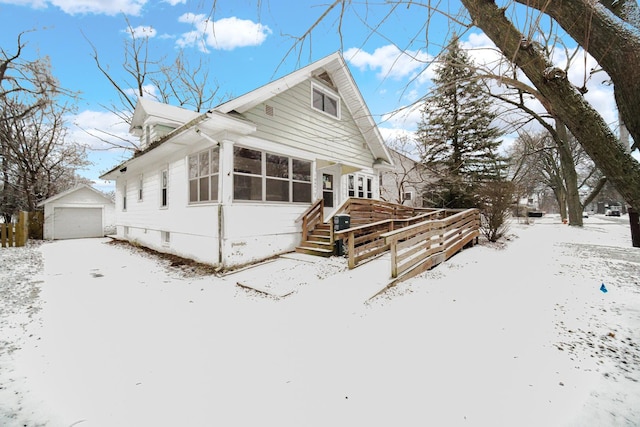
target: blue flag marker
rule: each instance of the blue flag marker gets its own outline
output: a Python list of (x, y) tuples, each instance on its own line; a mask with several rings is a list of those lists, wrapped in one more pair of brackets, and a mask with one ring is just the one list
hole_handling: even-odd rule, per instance
[(607, 288), (606, 288), (604, 283), (603, 282), (600, 288), (600, 289), (603, 293), (607, 293), (608, 292)]

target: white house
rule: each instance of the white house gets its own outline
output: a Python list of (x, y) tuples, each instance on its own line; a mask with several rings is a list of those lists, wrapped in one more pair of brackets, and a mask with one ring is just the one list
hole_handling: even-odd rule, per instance
[(82, 184), (40, 202), (38, 206), (44, 206), (44, 224), (43, 237), (48, 240), (97, 237), (101, 237), (115, 232), (115, 204), (111, 199), (101, 192), (88, 185)]
[(429, 187), (435, 180), (434, 175), (421, 163), (396, 150), (389, 148), (389, 151), (392, 157), (394, 168), (383, 172), (380, 176), (380, 193), (381, 199), (389, 202), (396, 203), (417, 208), (427, 207), (430, 201), (426, 198)]
[(117, 236), (155, 249), (223, 267), (232, 267), (254, 262), (294, 250), (301, 240), (300, 216), (318, 199), (324, 199), (325, 220), (348, 197), (379, 198), (379, 172), (392, 166), (392, 160), (367, 107), (340, 53), (335, 53), (297, 71), (203, 113), (198, 113), (142, 98), (138, 100), (130, 130), (140, 138), (141, 150), (130, 159), (103, 175), (103, 179), (116, 180), (116, 214)]

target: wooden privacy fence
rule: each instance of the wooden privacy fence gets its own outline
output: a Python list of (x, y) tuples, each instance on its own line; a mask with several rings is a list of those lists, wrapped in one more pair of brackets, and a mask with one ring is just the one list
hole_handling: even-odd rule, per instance
[(28, 212), (19, 212), (18, 221), (17, 223), (0, 223), (0, 247), (4, 248), (7, 247), (17, 247), (25, 245), (29, 234), (29, 227)]
[(389, 247), (391, 258), (391, 277), (397, 282), (407, 279), (423, 272), (448, 259), (468, 244), (472, 243), (479, 237), (480, 215), (478, 209), (467, 209), (453, 214), (442, 219), (420, 222), (401, 229), (385, 233), (381, 236)]

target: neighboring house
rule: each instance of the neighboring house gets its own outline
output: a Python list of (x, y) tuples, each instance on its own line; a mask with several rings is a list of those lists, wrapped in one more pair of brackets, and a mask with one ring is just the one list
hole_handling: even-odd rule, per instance
[(101, 178), (116, 181), (116, 214), (117, 236), (157, 250), (224, 267), (232, 267), (263, 260), (278, 254), (293, 251), (301, 240), (301, 217), (315, 200), (324, 199), (325, 219), (349, 197), (379, 198), (379, 172), (392, 166), (392, 160), (342, 56), (336, 53), (202, 114), (140, 98), (136, 107), (130, 129), (140, 140), (142, 149), (129, 160), (104, 174)]
[(390, 202), (418, 208), (427, 207), (428, 201), (424, 196), (428, 193), (429, 183), (433, 180), (432, 176), (422, 164), (399, 152), (389, 147), (389, 151), (393, 161), (394, 166), (392, 170), (383, 171), (380, 176), (380, 193), (381, 199)]
[(108, 196), (88, 185), (81, 184), (71, 189), (51, 197), (38, 204), (39, 208), (44, 206), (44, 223), (43, 238), (49, 240), (97, 237), (101, 237), (115, 232), (115, 204)]

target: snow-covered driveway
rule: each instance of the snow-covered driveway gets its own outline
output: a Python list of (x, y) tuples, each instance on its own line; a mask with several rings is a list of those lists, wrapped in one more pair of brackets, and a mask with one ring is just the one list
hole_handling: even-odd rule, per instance
[[(629, 247), (628, 225), (603, 218), (591, 218), (583, 230), (570, 229), (551, 218), (529, 225), (513, 224), (513, 239), (504, 247), (478, 246), (368, 302), (357, 298), (340, 298), (341, 292), (360, 297), (356, 290), (386, 273), (374, 267), (357, 274), (343, 270), (340, 260), (296, 268), (271, 279), (296, 283), (296, 292), (285, 298), (273, 298), (236, 286), (237, 276), (199, 275), (127, 246), (108, 244), (109, 239), (67, 240), (0, 252), (0, 425), (7, 426), (272, 426), (383, 426), (444, 425), (449, 426), (640, 425), (640, 272), (640, 251)], [(599, 291), (601, 283), (607, 284), (608, 293)]]

